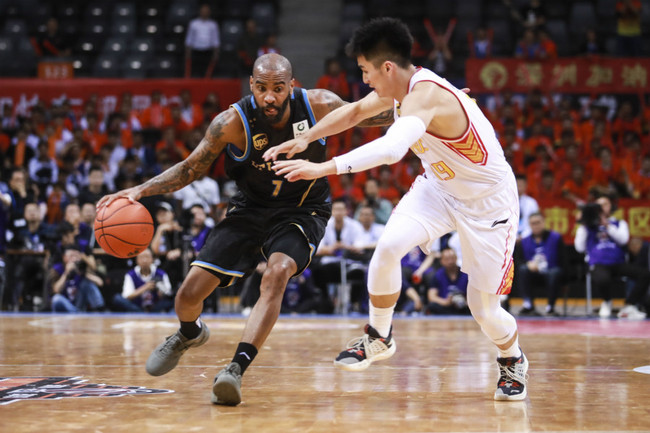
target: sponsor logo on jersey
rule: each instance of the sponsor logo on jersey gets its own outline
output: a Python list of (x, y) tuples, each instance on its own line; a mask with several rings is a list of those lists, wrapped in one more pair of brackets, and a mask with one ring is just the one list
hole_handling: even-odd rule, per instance
[(264, 133), (260, 134), (256, 134), (253, 138), (253, 144), (255, 149), (259, 151), (261, 150), (268, 145), (269, 141), (267, 135)]
[(49, 400), (67, 398), (100, 397), (119, 397), (127, 395), (142, 395), (170, 393), (175, 391), (163, 389), (151, 389), (138, 386), (125, 386), (87, 383), (79, 377), (0, 377), (0, 405), (5, 405), (23, 400)]
[(306, 134), (309, 129), (309, 125), (307, 120), (306, 119), (299, 122), (293, 124), (293, 128), (294, 138), (297, 138), (305, 134)]

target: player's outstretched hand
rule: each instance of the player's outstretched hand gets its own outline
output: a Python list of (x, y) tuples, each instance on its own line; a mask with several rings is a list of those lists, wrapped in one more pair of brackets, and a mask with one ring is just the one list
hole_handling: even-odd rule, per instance
[(314, 163), (304, 160), (288, 160), (284, 161), (276, 161), (273, 166), (273, 168), (278, 175), (283, 175), (288, 181), (293, 182), (299, 180), (307, 180), (319, 178), (325, 175), (321, 169), (321, 164)]
[(107, 195), (103, 197), (97, 202), (96, 209), (99, 210), (102, 206), (107, 206), (114, 201), (120, 198), (127, 198), (132, 203), (138, 200), (141, 196), (140, 190), (138, 186), (119, 191), (115, 193)]
[(271, 147), (264, 153), (263, 157), (266, 162), (272, 160), (276, 162), (278, 155), (287, 153), (287, 159), (291, 158), (295, 155), (304, 151), (307, 149), (309, 143), (304, 139), (300, 138), (296, 138), (285, 142), (277, 146)]

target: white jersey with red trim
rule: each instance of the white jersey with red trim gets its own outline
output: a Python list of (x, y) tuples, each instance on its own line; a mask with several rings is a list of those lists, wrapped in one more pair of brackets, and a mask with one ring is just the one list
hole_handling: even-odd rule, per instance
[[(411, 146), (411, 150), (421, 159), (428, 179), (438, 184), (440, 188), (457, 198), (464, 199), (482, 196), (506, 177), (512, 170), (504, 156), (502, 148), (497, 138), (493, 127), (473, 99), (433, 72), (424, 68), (419, 68), (409, 81), (409, 93), (418, 82), (429, 81), (452, 93), (459, 100), (468, 120), (468, 128), (460, 137), (453, 139), (438, 137), (427, 131), (418, 142)], [(399, 103), (395, 100), (395, 117), (399, 117)]]

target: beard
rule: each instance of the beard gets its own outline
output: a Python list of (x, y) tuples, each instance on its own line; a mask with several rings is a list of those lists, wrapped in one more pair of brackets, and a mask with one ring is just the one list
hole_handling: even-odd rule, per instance
[[(290, 100), (290, 96), (287, 97), (280, 106), (268, 105), (262, 106), (258, 104), (257, 109), (258, 118), (263, 120), (266, 124), (272, 125), (276, 124), (281, 121), (287, 109)], [(276, 109), (276, 114), (272, 116), (266, 115), (265, 109)]]

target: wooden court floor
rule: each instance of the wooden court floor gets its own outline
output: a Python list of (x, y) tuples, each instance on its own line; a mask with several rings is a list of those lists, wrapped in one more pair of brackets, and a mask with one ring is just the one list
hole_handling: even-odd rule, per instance
[(634, 322), (589, 320), (519, 319), (520, 341), (530, 361), (529, 397), (524, 402), (494, 402), (492, 398), (497, 378), (495, 353), (472, 319), (397, 319), (393, 328), (398, 348), (395, 356), (359, 373), (338, 371), (331, 362), (350, 337), (359, 336), (364, 319), (282, 317), (243, 381), (243, 403), (237, 407), (213, 406), (209, 400), (212, 377), (231, 357), (246, 319), (234, 317), (204, 316), (212, 335), (207, 345), (188, 351), (176, 369), (158, 379), (147, 375), (143, 367), (151, 350), (177, 327), (173, 316), (85, 315), (24, 315), (0, 314), (0, 433), (45, 432), (265, 432), (392, 432), (475, 431), (498, 432), (556, 431), (650, 431), (650, 321)]

